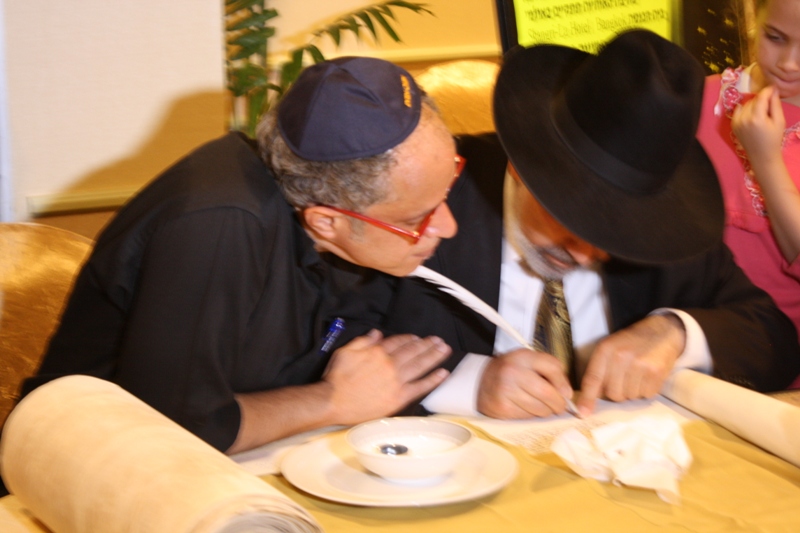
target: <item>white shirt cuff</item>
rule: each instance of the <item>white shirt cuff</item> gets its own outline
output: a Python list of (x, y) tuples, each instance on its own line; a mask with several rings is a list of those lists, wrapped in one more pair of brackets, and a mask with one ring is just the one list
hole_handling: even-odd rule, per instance
[(465, 416), (481, 416), (477, 409), (477, 401), (478, 391), (483, 372), (490, 360), (490, 356), (468, 353), (451, 373), (449, 377), (438, 387), (427, 396), (421, 403), (429, 412)]
[(669, 308), (659, 308), (650, 313), (659, 315), (672, 314), (678, 317), (683, 323), (686, 335), (686, 341), (684, 350), (675, 363), (673, 370), (687, 368), (710, 374), (713, 369), (713, 362), (705, 335), (697, 321), (689, 314), (681, 310)]

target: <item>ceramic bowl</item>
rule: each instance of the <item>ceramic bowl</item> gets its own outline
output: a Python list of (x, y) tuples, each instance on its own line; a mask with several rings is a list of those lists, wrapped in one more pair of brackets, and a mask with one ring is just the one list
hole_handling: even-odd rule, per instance
[[(360, 424), (350, 429), (346, 437), (358, 460), (364, 468), (390, 481), (403, 482), (431, 482), (450, 474), (458, 464), (467, 445), (473, 437), (472, 432), (465, 427), (456, 423), (440, 419), (421, 417), (394, 417), (375, 420)], [(387, 448), (404, 450), (404, 453), (387, 453)]]

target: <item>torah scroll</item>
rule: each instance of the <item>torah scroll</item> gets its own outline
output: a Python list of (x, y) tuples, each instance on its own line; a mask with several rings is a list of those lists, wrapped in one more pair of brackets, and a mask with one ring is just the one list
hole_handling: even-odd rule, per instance
[(664, 396), (703, 417), (716, 423), (743, 438), (800, 468), (800, 408), (759, 393), (692, 370), (684, 369), (675, 372), (668, 380), (661, 392)]
[(20, 402), (8, 418), (0, 443), (0, 468), (7, 487), (38, 519), (56, 533), (117, 532), (150, 532), (233, 533), (243, 531), (293, 533), (313, 533), (322, 531), (310, 514), (262, 480), (248, 473), (227, 457), (115, 384), (90, 377), (75, 375), (61, 378), (39, 387)]

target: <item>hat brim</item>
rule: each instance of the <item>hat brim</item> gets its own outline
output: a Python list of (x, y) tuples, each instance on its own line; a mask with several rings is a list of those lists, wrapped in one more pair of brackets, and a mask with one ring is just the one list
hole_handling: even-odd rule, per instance
[(637, 195), (618, 188), (580, 162), (561, 141), (550, 119), (551, 103), (576, 68), (592, 55), (575, 49), (554, 45), (543, 45), (511, 52), (499, 75), (494, 94), (494, 118), (499, 139), (517, 172), (536, 199), (560, 224), (582, 239), (616, 257), (642, 263), (657, 264), (685, 259), (703, 253), (721, 240), (724, 221), (723, 200), (714, 167), (696, 138), (666, 185), (655, 193)]

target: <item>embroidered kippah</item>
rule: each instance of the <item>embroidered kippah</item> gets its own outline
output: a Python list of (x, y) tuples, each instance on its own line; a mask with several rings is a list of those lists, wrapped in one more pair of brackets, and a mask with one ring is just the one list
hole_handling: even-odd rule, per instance
[(421, 103), (419, 87), (407, 71), (387, 61), (364, 57), (343, 57), (314, 65), (304, 70), (280, 102), (278, 112), (278, 126), (289, 148), (300, 157), (314, 161), (336, 161), (363, 158), (379, 154), (403, 142), (413, 131), (419, 122)]

